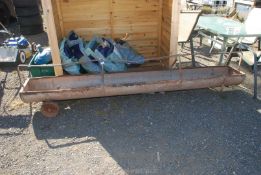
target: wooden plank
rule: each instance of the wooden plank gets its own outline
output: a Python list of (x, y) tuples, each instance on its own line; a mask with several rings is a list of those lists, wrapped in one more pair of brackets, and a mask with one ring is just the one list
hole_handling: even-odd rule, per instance
[[(181, 4), (181, 0), (173, 0), (172, 5), (172, 11), (171, 26), (170, 43), (170, 55), (177, 55), (178, 51), (178, 45), (179, 21), (180, 9)], [(169, 60), (169, 68), (173, 68), (173, 64), (175, 63), (177, 58), (175, 57), (171, 57)]]
[[(170, 43), (170, 34), (171, 20), (172, 0), (163, 0), (162, 5), (162, 15), (161, 20), (162, 18), (161, 25), (161, 40), (160, 47), (161, 55), (167, 56), (165, 55), (170, 55), (170, 51), (169, 47)], [(165, 63), (168, 64), (170, 63)]]
[(62, 33), (62, 29), (60, 25), (63, 23), (60, 22), (59, 15), (58, 5), (57, 1), (52, 1), (53, 14), (55, 23), (56, 33), (58, 38), (61, 39), (63, 34)]
[[(53, 64), (61, 64), (61, 60), (60, 55), (58, 41), (56, 30), (54, 17), (53, 13), (52, 2), (51, 0), (41, 0), (43, 8), (44, 15), (47, 27), (47, 31), (52, 54), (52, 58)], [(63, 71), (62, 66), (57, 66), (53, 69), (55, 70), (55, 74), (56, 76), (60, 76), (63, 75)]]

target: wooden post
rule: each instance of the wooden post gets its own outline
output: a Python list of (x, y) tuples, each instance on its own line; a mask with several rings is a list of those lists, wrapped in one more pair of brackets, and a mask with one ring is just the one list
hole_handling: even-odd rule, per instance
[[(57, 14), (59, 22), (60, 23), (55, 25), (58, 26), (57, 25), (60, 25), (60, 35), (61, 35), (60, 37), (66, 36), (65, 35), (63, 23), (63, 19), (62, 14), (63, 13), (61, 8), (60, 1), (61, 0), (57, 0), (55, 1), (56, 3), (56, 8), (55, 10), (53, 7), (53, 12), (56, 10), (57, 10)], [(59, 39), (59, 37), (58, 33), (57, 28), (56, 29), (57, 36)], [(52, 14), (55, 15), (55, 14), (56, 13)], [(53, 4), (54, 6), (54, 3)]]
[(110, 12), (109, 10), (110, 16), (110, 30), (111, 38), (114, 38), (115, 37), (114, 30), (114, 13), (113, 15), (114, 12), (113, 7), (114, 9), (114, 5), (112, 4), (114, 4), (113, 0), (110, 0), (109, 4), (110, 2)]
[(159, 16), (158, 31), (158, 37), (159, 35), (158, 42), (158, 56), (162, 56), (161, 53), (162, 36), (162, 23), (163, 7), (163, 0), (159, 0)]
[[(52, 59), (53, 63), (54, 64), (58, 65), (61, 64), (61, 60), (60, 55), (58, 41), (55, 25), (54, 14), (53, 16), (52, 0), (41, 0), (43, 8), (44, 18), (47, 27), (47, 31), (49, 40), (49, 44), (51, 48), (52, 55)], [(60, 76), (63, 75), (63, 71), (62, 66), (56, 66), (55, 68), (54, 66), (55, 74), (56, 76)]]
[[(179, 18), (180, 12), (181, 0), (173, 0), (172, 3), (172, 9), (171, 26), (170, 43), (170, 55), (177, 55), (178, 51), (178, 36), (179, 30)], [(169, 60), (169, 68), (172, 68), (173, 64), (178, 59), (175, 57), (171, 57)]]

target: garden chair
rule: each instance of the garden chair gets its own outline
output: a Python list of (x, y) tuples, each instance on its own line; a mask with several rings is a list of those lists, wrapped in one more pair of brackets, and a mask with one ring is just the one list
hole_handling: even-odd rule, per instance
[(257, 52), (253, 50), (250, 46), (251, 45), (242, 44), (241, 42), (240, 47), (245, 49), (248, 51), (241, 52), (240, 56), (239, 67), (240, 69), (240, 65), (243, 59), (247, 64), (252, 66), (252, 68), (254, 75), (254, 99), (257, 99), (258, 83), (257, 84), (258, 78), (257, 79), (258, 74), (258, 70), (257, 66), (261, 64), (261, 52)]
[(226, 17), (228, 18), (235, 19), (238, 13), (236, 10), (236, 8), (232, 7), (234, 8), (230, 8)]
[(243, 50), (240, 54), (239, 52), (239, 58), (240, 58), (238, 66), (240, 67), (240, 66), (242, 62), (243, 61), (249, 65), (252, 66), (254, 66), (254, 62), (255, 56), (254, 54), (256, 54), (257, 64), (260, 65), (261, 65), (261, 61), (260, 56), (261, 58), (261, 54), (260, 50), (259, 52), (254, 52), (249, 49), (250, 50), (244, 51)]
[[(238, 48), (242, 51), (240, 52), (239, 53), (240, 60), (239, 63), (239, 69), (242, 62), (243, 61), (245, 62), (252, 67), (254, 74), (254, 99), (258, 98), (257, 97), (257, 92), (258, 88), (257, 83), (257, 73), (258, 69), (257, 68), (258, 64), (261, 64), (261, 53), (253, 50), (252, 45), (255, 44), (258, 39), (257, 37), (245, 37), (247, 38), (243, 38), (239, 44), (238, 42)], [(245, 22), (245, 27), (247, 32), (250, 33), (254, 34), (261, 33), (261, 24), (259, 21), (259, 20), (261, 17), (261, 9), (259, 8), (253, 8), (249, 14), (246, 21)], [(230, 58), (228, 61), (228, 65), (229, 64)]]
[[(239, 55), (240, 57), (239, 66), (241, 65), (242, 61), (246, 62), (248, 65), (253, 66), (254, 64), (254, 56), (253, 52), (249, 49), (251, 47), (246, 47), (246, 45), (250, 46), (256, 43), (258, 39), (257, 37), (245, 37), (247, 38), (243, 38), (241, 42), (239, 44), (239, 49), (242, 49), (247, 51), (242, 51)], [(253, 8), (249, 14), (246, 21), (245, 22), (246, 31), (249, 33), (254, 33), (252, 34), (261, 33), (261, 24), (259, 21), (261, 17), (261, 8)], [(258, 61), (260, 64), (261, 60), (259, 58), (261, 53), (257, 52), (257, 59), (259, 59)]]
[(181, 11), (180, 16), (179, 26), (178, 43), (183, 45), (186, 43), (190, 42), (191, 55), (192, 59), (192, 66), (195, 67), (195, 57), (194, 53), (193, 36), (194, 38), (197, 34), (197, 31), (194, 30), (196, 26), (201, 13), (201, 11)]

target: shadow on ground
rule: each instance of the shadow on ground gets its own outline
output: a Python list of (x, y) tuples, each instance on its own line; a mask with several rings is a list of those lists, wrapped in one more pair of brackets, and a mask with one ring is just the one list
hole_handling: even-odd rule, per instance
[(1, 106), (0, 113), (2, 109), (5, 110), (5, 106), (7, 102), (4, 102), (4, 94), (8, 99), (5, 100), (9, 102), (10, 102), (14, 100), (18, 95), (19, 91), (21, 87), (17, 70), (16, 65), (11, 63), (1, 63), (0, 68), (0, 108)]
[(124, 170), (130, 174), (171, 174), (174, 172), (176, 174), (258, 174), (261, 170), (261, 156), (260, 147), (261, 143), (260, 136), (261, 130), (260, 126), (261, 118), (261, 103), (252, 99), (250, 95), (240, 90), (228, 91), (222, 93), (210, 90), (195, 90), (197, 91), (175, 92), (163, 94), (147, 95), (139, 95), (83, 100), (64, 102), (60, 104), (62, 109), (58, 118), (52, 119), (46, 119), (42, 117), (40, 113), (36, 113), (33, 119), (33, 127), (36, 137), (41, 140), (45, 140), (50, 149), (59, 149), (79, 144), (98, 141), (111, 156)]
[[(0, 136), (12, 136), (21, 135), (24, 129), (28, 128), (31, 122), (31, 116), (29, 115), (21, 115), (17, 116), (1, 116), (0, 119), (0, 130), (4, 129), (2, 130), (4, 131), (0, 131)], [(15, 128), (15, 130), (12, 130), (12, 128)], [(10, 130), (7, 130), (8, 129)], [(20, 130), (17, 130), (18, 129)]]
[(19, 95), (19, 91), (21, 87), (16, 69), (16, 65), (14, 64), (6, 63), (2, 63), (0, 66), (0, 102), (0, 136), (13, 136), (22, 134), (23, 130), (27, 128), (30, 125), (32, 116), (32, 107), (23, 103), (20, 100)]

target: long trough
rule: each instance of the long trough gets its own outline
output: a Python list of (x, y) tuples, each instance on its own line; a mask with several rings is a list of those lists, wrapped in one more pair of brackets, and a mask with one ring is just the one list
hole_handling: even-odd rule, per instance
[(23, 101), (28, 103), (33, 102), (54, 101), (100, 97), (145, 93), (169, 91), (195, 89), (216, 87), (237, 85), (243, 82), (245, 78), (245, 74), (230, 67), (226, 66), (216, 66), (214, 67), (210, 67), (190, 68), (179, 70), (172, 70), (137, 72), (120, 73), (99, 75), (68, 76), (36, 78), (31, 78), (26, 81), (20, 92), (20, 96)]

